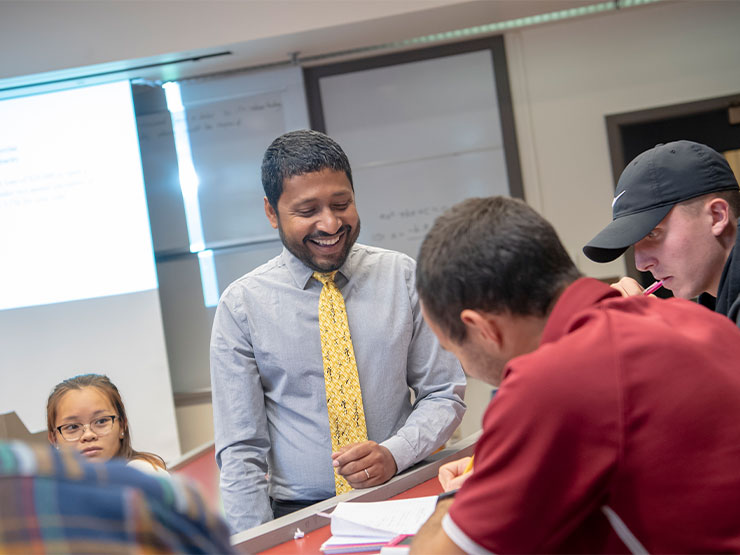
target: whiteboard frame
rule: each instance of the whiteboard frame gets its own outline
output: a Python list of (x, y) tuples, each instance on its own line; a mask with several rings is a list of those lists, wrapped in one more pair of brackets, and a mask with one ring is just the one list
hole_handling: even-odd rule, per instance
[(494, 84), (498, 98), (499, 113), (510, 196), (524, 199), (524, 194), (513, 108), (503, 36), (498, 35), (481, 39), (446, 44), (427, 48), (406, 51), (326, 65), (303, 68), (304, 82), (311, 128), (326, 133), (326, 126), (320, 84), (322, 78), (349, 73), (438, 58), (476, 51), (489, 50), (493, 61)]

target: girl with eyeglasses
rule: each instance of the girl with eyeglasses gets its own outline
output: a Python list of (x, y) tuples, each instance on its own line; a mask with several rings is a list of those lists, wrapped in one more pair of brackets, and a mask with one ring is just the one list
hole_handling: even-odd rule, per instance
[(106, 461), (117, 456), (128, 460), (128, 465), (149, 472), (166, 472), (166, 466), (162, 458), (154, 454), (134, 450), (131, 444), (131, 434), (121, 396), (115, 385), (105, 375), (91, 374), (84, 374), (65, 380), (55, 386), (47, 402), (47, 421), (48, 437), (51, 444), (58, 448), (62, 446), (74, 448), (89, 460)]

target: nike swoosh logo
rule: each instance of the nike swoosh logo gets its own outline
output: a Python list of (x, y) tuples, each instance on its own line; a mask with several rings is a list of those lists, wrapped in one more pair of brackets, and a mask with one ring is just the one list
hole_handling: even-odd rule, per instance
[(613, 208), (618, 199), (624, 194), (625, 194), (626, 190), (623, 190), (619, 195), (614, 198), (612, 204), (611, 203), (612, 208)]

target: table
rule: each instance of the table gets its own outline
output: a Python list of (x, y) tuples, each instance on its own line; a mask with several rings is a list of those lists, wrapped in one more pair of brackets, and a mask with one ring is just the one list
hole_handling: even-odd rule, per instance
[[(237, 551), (244, 553), (320, 553), (319, 546), (331, 536), (327, 517), (319, 516), (319, 512), (330, 513), (339, 502), (354, 501), (369, 502), (439, 494), (442, 490), (436, 477), (440, 466), (458, 458), (472, 454), (480, 432), (478, 432), (433, 455), (425, 460), (395, 477), (386, 483), (372, 488), (351, 491), (305, 508), (293, 513), (232, 536), (231, 542)], [(294, 534), (299, 527), (306, 535), (302, 540), (294, 541)]]
[[(330, 527), (327, 520), (327, 525), (323, 527), (308, 533), (301, 539), (297, 539), (289, 540), (265, 551), (261, 552), (264, 555), (301, 554), (316, 554), (320, 553), (320, 547), (331, 535)], [(392, 497), (390, 499), (401, 499), (437, 495), (443, 491), (437, 477), (434, 477), (406, 491)]]

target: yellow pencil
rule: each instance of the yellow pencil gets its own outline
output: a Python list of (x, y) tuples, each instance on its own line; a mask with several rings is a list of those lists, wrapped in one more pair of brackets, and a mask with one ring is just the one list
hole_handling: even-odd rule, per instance
[(464, 473), (467, 473), (473, 470), (473, 464), (474, 456), (471, 456), (471, 457), (465, 469)]

